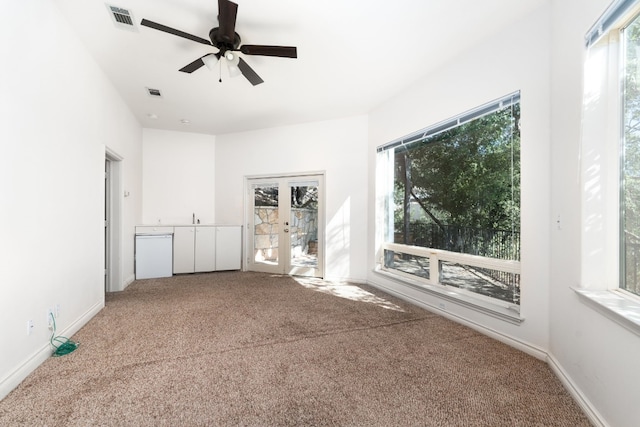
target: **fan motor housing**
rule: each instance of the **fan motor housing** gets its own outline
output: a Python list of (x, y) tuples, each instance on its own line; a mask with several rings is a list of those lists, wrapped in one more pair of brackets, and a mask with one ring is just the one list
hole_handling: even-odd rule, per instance
[(226, 40), (221, 36), (219, 30), (219, 26), (211, 29), (209, 33), (209, 37), (211, 41), (213, 46), (219, 49), (221, 54), (224, 55), (224, 52), (231, 50), (237, 50), (241, 43), (241, 39), (238, 33), (234, 33), (234, 38), (233, 42)]

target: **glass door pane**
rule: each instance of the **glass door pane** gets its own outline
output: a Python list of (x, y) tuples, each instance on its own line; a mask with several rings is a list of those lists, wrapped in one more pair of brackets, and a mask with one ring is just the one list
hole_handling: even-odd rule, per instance
[(322, 175), (253, 178), (248, 180), (247, 249), (249, 270), (278, 274), (284, 274), (323, 277), (323, 210)]
[(278, 265), (280, 261), (279, 240), (280, 229), (279, 218), (279, 184), (277, 183), (267, 183), (253, 184), (251, 188), (252, 192), (253, 206), (253, 251), (251, 263), (254, 270), (277, 273), (282, 273), (282, 267)]
[(303, 182), (289, 182), (291, 206), (289, 224), (289, 274), (315, 276), (318, 269), (318, 197), (319, 191), (318, 180)]

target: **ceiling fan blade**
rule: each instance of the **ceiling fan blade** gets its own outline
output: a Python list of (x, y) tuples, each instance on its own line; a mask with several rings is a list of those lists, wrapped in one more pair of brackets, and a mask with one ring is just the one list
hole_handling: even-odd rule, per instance
[(200, 43), (208, 45), (212, 45), (211, 41), (173, 28), (142, 18), (141, 25), (171, 34)]
[(235, 38), (235, 29), (238, 5), (228, 0), (218, 0), (219, 14), (218, 18), (219, 22), (219, 35), (222, 40), (228, 43), (233, 43)]
[(297, 58), (297, 47), (279, 46), (255, 45), (244, 45), (240, 47), (242, 53), (250, 55), (256, 55), (269, 56), (280, 57)]
[(264, 82), (260, 76), (241, 58), (239, 58), (238, 68), (251, 84), (255, 86)]
[(191, 73), (197, 70), (203, 66), (205, 65), (204, 61), (201, 59), (210, 54), (206, 54), (208, 55), (204, 55), (196, 60), (180, 69), (179, 71), (187, 73)]

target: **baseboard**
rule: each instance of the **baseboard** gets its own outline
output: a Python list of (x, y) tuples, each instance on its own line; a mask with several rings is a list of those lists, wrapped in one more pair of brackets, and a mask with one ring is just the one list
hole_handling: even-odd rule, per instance
[(546, 362), (556, 377), (560, 380), (564, 387), (574, 400), (578, 404), (585, 415), (595, 427), (609, 427), (600, 414), (586, 397), (574, 383), (569, 376), (555, 358), (546, 351), (497, 332), (464, 318), (439, 309), (439, 308), (395, 289), (391, 289), (383, 285), (378, 284), (368, 281), (370, 285), (399, 298), (454, 321), (469, 327), (481, 333), (513, 347)]
[(367, 280), (359, 279), (344, 277), (324, 277), (323, 281), (324, 280), (330, 282), (355, 284), (364, 285), (368, 284)]
[(506, 335), (451, 312), (443, 310), (439, 307), (430, 303), (416, 298), (397, 289), (392, 289), (386, 286), (370, 281), (367, 283), (374, 287), (406, 301), (461, 324), (469, 327), (481, 333), (526, 353), (540, 360), (546, 361), (547, 357), (547, 352), (540, 348), (531, 344), (517, 340), (510, 336)]
[(4, 399), (9, 393), (13, 390), (32, 372), (47, 359), (51, 356), (52, 352), (49, 344), (47, 344), (6, 377), (0, 384), (0, 400)]
[[(52, 350), (48, 340), (40, 349), (6, 377), (0, 384), (0, 400), (4, 399), (8, 394), (20, 384), (23, 380), (52, 355)], [(60, 335), (65, 336), (72, 336), (101, 310), (104, 306), (104, 299), (94, 305), (81, 316), (61, 332)]]
[(127, 279), (126, 278), (123, 284), (123, 288), (122, 290), (126, 289), (130, 284), (134, 282), (135, 278), (135, 274), (131, 274)]
[(552, 355), (548, 354), (547, 357), (547, 363), (556, 376), (561, 382), (566, 389), (580, 407), (585, 415), (588, 417), (593, 426), (598, 427), (609, 427), (603, 418), (586, 397), (575, 385), (569, 376), (558, 362)]

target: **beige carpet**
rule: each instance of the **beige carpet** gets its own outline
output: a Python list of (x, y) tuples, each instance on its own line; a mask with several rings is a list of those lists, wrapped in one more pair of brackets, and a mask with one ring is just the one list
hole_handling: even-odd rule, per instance
[(586, 426), (590, 424), (545, 363), (458, 324), (364, 286), (334, 285), (312, 280), (302, 284), (289, 277), (255, 273), (223, 272), (135, 281), (125, 292), (107, 295), (106, 307), (72, 338), (82, 344), (72, 355), (49, 359), (0, 403), (0, 425), (5, 426), (485, 426)]

